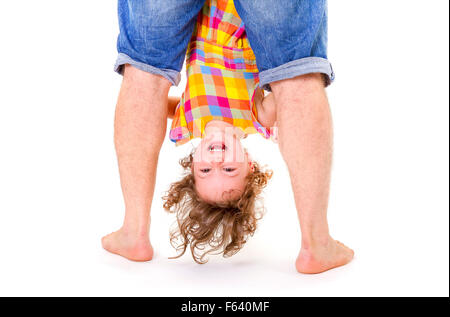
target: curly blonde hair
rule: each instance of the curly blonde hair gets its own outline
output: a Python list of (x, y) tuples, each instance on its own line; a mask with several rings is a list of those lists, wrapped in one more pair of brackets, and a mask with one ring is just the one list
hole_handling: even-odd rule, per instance
[(180, 253), (173, 258), (181, 257), (186, 251), (189, 244), (194, 261), (200, 264), (206, 263), (205, 257), (209, 254), (218, 254), (222, 252), (224, 257), (229, 257), (237, 253), (247, 241), (248, 237), (253, 235), (257, 226), (257, 220), (261, 220), (264, 210), (263, 206), (257, 206), (258, 197), (272, 176), (272, 171), (262, 169), (257, 163), (253, 162), (254, 170), (247, 175), (245, 188), (242, 194), (237, 199), (221, 202), (209, 203), (200, 198), (195, 188), (195, 179), (192, 171), (193, 153), (180, 160), (180, 165), (184, 168), (185, 174), (181, 180), (171, 184), (170, 188), (163, 198), (165, 211), (176, 214), (178, 226), (170, 231), (170, 243)]

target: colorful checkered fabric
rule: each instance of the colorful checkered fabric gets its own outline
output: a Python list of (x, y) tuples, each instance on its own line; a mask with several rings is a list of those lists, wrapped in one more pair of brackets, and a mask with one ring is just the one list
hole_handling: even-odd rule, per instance
[(270, 130), (263, 127), (257, 120), (257, 113), (254, 101), (254, 93), (259, 81), (258, 70), (256, 64), (256, 60), (246, 35), (244, 25), (235, 9), (233, 0), (206, 0), (205, 5), (199, 15), (195, 29), (187, 50), (186, 61), (187, 85), (180, 102), (177, 106), (170, 132), (170, 138), (177, 146), (186, 143), (192, 139), (204, 136), (204, 129), (207, 123), (212, 120), (222, 120), (242, 129), (246, 134), (259, 133), (266, 138), (270, 138)]

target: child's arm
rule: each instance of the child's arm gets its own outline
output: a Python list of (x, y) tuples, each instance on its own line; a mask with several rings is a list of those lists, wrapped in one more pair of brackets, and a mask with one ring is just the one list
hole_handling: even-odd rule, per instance
[(276, 120), (276, 107), (274, 98), (272, 93), (264, 97), (264, 93), (262, 89), (258, 87), (255, 93), (255, 101), (257, 110), (258, 120), (265, 128), (269, 129), (275, 126)]
[(168, 96), (168, 117), (169, 119), (173, 119), (175, 112), (175, 110), (177, 106), (180, 101), (181, 98), (176, 96)]

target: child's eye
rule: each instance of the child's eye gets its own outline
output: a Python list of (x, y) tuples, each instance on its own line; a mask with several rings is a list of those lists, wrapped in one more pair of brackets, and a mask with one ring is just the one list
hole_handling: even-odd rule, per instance
[(207, 168), (205, 169), (201, 169), (200, 171), (204, 173), (207, 173), (211, 170)]
[(223, 169), (227, 172), (232, 172), (236, 169), (234, 168), (225, 168)]

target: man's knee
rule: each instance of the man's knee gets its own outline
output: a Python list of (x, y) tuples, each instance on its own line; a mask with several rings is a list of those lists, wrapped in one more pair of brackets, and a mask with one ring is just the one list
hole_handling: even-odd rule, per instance
[(324, 90), (326, 86), (324, 75), (320, 73), (311, 73), (302, 75), (295, 77), (282, 80), (270, 83), (270, 86), (275, 96), (286, 95), (296, 95), (300, 96), (305, 93), (309, 91), (314, 90), (312, 91)]
[(129, 64), (124, 64), (123, 79), (124, 84), (131, 84), (137, 88), (142, 87), (150, 90), (153, 88), (156, 90), (163, 91), (168, 90), (172, 84), (169, 80), (162, 76), (144, 71), (137, 68)]
[[(161, 133), (165, 133), (166, 121), (167, 120), (168, 94), (171, 84), (168, 80), (161, 76), (145, 72), (127, 64), (124, 70), (124, 76), (116, 107), (116, 128), (133, 121), (133, 126), (138, 129), (144, 131), (149, 128), (158, 127), (165, 127)], [(152, 133), (154, 134), (158, 132), (158, 131)]]
[(331, 125), (331, 113), (321, 73), (314, 73), (300, 76), (270, 84), (274, 95), (277, 106), (277, 117), (282, 122), (289, 118), (295, 118), (298, 120), (307, 120), (309, 125), (319, 127), (327, 127)]

